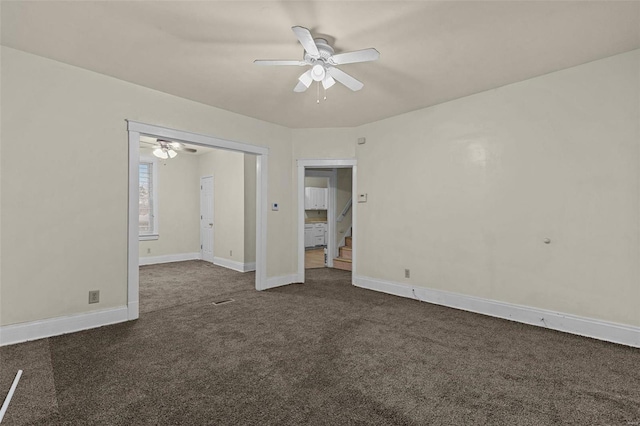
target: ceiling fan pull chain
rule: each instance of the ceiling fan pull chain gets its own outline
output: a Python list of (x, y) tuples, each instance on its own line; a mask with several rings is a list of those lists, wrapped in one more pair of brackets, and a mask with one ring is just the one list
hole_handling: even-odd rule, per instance
[(317, 104), (321, 103), (320, 102), (319, 95), (319, 90), (320, 84), (321, 83), (317, 82)]

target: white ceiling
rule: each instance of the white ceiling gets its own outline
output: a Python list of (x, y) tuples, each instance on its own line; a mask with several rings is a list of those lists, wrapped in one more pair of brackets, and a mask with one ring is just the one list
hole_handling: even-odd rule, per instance
[[(640, 2), (596, 1), (319, 1), (182, 1), (68, 2), (2, 1), (1, 44), (95, 71), (158, 90), (292, 128), (351, 127), (451, 100), (640, 47)], [(302, 59), (302, 49), (290, 28), (295, 25), (308, 27), (314, 35), (329, 39), (337, 53), (374, 47), (382, 54), (377, 62), (345, 65), (340, 67), (366, 84), (360, 92), (352, 92), (338, 84), (327, 91), (328, 99), (316, 105), (316, 89), (300, 94), (292, 91), (304, 67), (259, 67), (252, 63), (254, 59)]]

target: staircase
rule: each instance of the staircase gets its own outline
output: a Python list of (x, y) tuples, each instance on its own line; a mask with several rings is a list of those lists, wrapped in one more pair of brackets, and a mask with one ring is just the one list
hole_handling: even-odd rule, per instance
[(348, 236), (345, 239), (345, 246), (339, 247), (339, 257), (334, 258), (333, 263), (334, 268), (348, 271), (352, 271), (352, 237)]

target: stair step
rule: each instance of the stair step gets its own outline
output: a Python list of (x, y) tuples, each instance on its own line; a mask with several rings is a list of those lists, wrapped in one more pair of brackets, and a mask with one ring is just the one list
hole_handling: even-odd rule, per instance
[(345, 236), (345, 241), (346, 247), (352, 247), (352, 237), (348, 236), (346, 238)]
[(343, 246), (339, 248), (339, 258), (350, 259), (352, 259), (352, 247)]
[(338, 258), (334, 258), (334, 260), (333, 264), (334, 268), (344, 270), (351, 271), (352, 269), (352, 260), (350, 259)]

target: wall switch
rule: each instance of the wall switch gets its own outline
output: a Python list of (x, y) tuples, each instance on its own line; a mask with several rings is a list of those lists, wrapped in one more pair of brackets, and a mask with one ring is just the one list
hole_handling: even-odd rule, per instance
[(365, 137), (361, 137), (357, 139), (357, 143), (361, 145), (366, 143), (366, 139)]
[(232, 250), (230, 250), (230, 255), (232, 258)]
[(278, 203), (273, 203), (272, 206), (272, 211), (279, 211), (279, 207)]
[(358, 195), (358, 202), (361, 203), (367, 202), (367, 193), (363, 193)]
[(410, 278), (410, 269), (405, 269), (405, 278)]
[(99, 303), (99, 290), (95, 290), (93, 291), (89, 291), (89, 304), (98, 303)]

